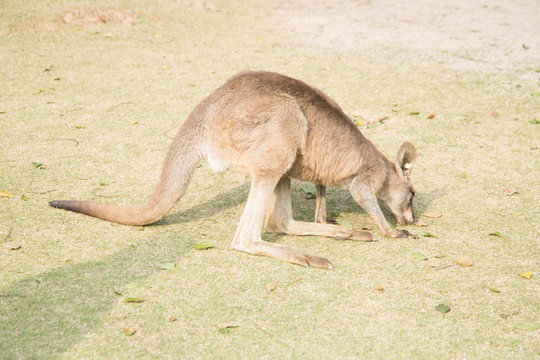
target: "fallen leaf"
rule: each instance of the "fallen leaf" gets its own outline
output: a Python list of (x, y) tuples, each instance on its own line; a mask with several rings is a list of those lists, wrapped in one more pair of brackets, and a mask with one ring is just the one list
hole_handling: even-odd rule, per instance
[(305, 187), (305, 186), (301, 188), (302, 191), (307, 194), (311, 194), (315, 195), (316, 193), (316, 191), (308, 187)]
[(261, 295), (259, 296), (263, 299), (267, 297), (268, 297), (268, 292), (266, 290), (262, 290), (259, 295)]
[(435, 309), (443, 314), (450, 312), (451, 310), (450, 306), (447, 305), (443, 303), (439, 304), (440, 305), (435, 306)]
[(338, 222), (338, 224), (348, 229), (353, 229), (353, 225), (348, 221), (346, 220), (342, 220)]
[(93, 29), (89, 30), (88, 29), (88, 33), (94, 35), (96, 35), (100, 33), (100, 31)]
[(428, 260), (428, 258), (424, 255), (422, 253), (416, 252), (411, 255), (416, 259), (421, 260)]
[(435, 258), (440, 258), (438, 259), (443, 258), (444, 258), (448, 256), (445, 254), (438, 254), (440, 255), (436, 255)]
[(416, 225), (418, 227), (425, 227), (428, 225), (419, 221), (415, 222), (414, 225)]
[(384, 290), (383, 286), (378, 283), (374, 286), (374, 289), (380, 292), (383, 292)]
[(492, 111), (491, 114), (493, 117), (497, 117), (499, 115), (496, 111)]
[(442, 217), (442, 214), (436, 213), (425, 213), (422, 215), (429, 218), (433, 218), (433, 219)]
[(19, 244), (15, 243), (10, 243), (12, 244), (7, 244), (6, 247), (8, 250), (19, 250), (23, 247)]
[(217, 325), (218, 328), (235, 328), (239, 327), (239, 324), (237, 323), (232, 322), (228, 322), (226, 323), (222, 323)]
[(429, 119), (431, 119), (435, 117), (435, 114), (431, 114), (426, 117)]
[(514, 328), (524, 331), (533, 331), (539, 328), (540, 328), (540, 325), (536, 324), (519, 323), (515, 323), (517, 324), (514, 324)]
[(302, 277), (299, 277), (295, 279), (291, 282), (295, 283), (298, 282), (302, 280)]
[(175, 317), (171, 317), (167, 320), (170, 322), (175, 322), (177, 319)]
[(31, 94), (33, 95), (37, 95), (42, 93), (46, 91), (42, 88), (40, 88), (38, 89)]
[(197, 250), (205, 250), (216, 247), (213, 245), (212, 245), (206, 241), (204, 241), (194, 246), (194, 249)]
[(502, 237), (502, 234), (498, 231), (493, 231), (495, 232), (490, 232), (489, 235), (491, 236)]
[(27, 195), (23, 194), (22, 193), (21, 198), (23, 201), (28, 201), (29, 199), (29, 197)]
[(464, 267), (469, 267), (473, 265), (472, 259), (471, 259), (468, 257), (460, 257), (455, 261), (457, 265)]
[(429, 232), (423, 231), (419, 233), (421, 234), (420, 235), (424, 237), (430, 237), (434, 238), (437, 237), (433, 234)]
[(274, 291), (276, 288), (274, 284), (272, 283), (268, 283), (265, 287), (268, 292)]
[(531, 279), (532, 275), (532, 272), (528, 271), (530, 272), (526, 272), (520, 273), (518, 275), (526, 279)]
[(223, 323), (225, 324), (221, 324), (217, 325), (218, 329), (218, 332), (222, 334), (229, 334), (231, 330), (231, 329), (238, 328), (239, 326), (238, 324), (234, 323)]
[(377, 127), (385, 123), (385, 119), (381, 119), (381, 120), (370, 122), (369, 121), (365, 127), (367, 129), (369, 129)]
[(370, 226), (362, 226), (362, 228), (360, 229), (367, 231), (373, 230), (372, 229), (372, 227)]
[(103, 35), (105, 36), (103, 37), (108, 38), (112, 38), (113, 37), (112, 33), (107, 33)]
[(45, 167), (42, 163), (36, 162), (32, 162), (33, 167), (37, 169), (45, 169)]
[(420, 114), (420, 112), (414, 111), (413, 111), (409, 113), (409, 115), (414, 116), (416, 116)]
[(161, 269), (166, 270), (171, 270), (175, 267), (175, 263), (169, 262), (167, 263), (166, 263), (160, 266)]
[(140, 298), (130, 297), (126, 297), (124, 300), (124, 302), (129, 303), (141, 303), (145, 301), (146, 300), (144, 300)]
[(124, 335), (129, 336), (131, 336), (135, 334), (136, 330), (131, 328), (125, 328), (121, 331), (123, 331)]
[(99, 182), (99, 185), (102, 186), (108, 186), (109, 184), (105, 182)]
[(0, 198), (9, 198), (13, 197), (13, 195), (7, 191), (5, 190), (1, 190), (0, 193)]
[(0, 110), (0, 114), (4, 114), (7, 112), (4, 110)]
[(505, 189), (504, 191), (506, 196), (510, 196), (514, 195), (518, 193), (515, 189)]
[(500, 290), (494, 287), (490, 286), (487, 287), (491, 290), (491, 291), (496, 293), (500, 293)]
[(528, 122), (532, 124), (540, 124), (540, 121), (535, 118), (532, 119), (528, 121)]

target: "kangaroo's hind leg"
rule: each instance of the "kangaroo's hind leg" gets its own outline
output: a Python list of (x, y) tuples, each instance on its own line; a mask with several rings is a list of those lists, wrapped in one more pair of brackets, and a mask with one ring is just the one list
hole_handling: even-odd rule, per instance
[(275, 190), (270, 199), (265, 225), (266, 231), (271, 232), (282, 233), (290, 235), (309, 235), (330, 237), (341, 240), (348, 239), (362, 241), (374, 241), (373, 235), (368, 232), (357, 231), (348, 229), (338, 225), (323, 223), (296, 221), (292, 219), (291, 191), (290, 182), (290, 178), (282, 178), (275, 187)]
[(241, 217), (232, 245), (234, 249), (251, 254), (272, 257), (291, 263), (307, 267), (318, 267), (322, 268), (333, 269), (333, 267), (328, 260), (308, 254), (299, 249), (280, 244), (266, 242), (261, 239), (261, 233), (265, 210), (270, 200), (270, 198), (276, 196), (276, 181), (258, 178), (252, 178), (250, 191), (245, 209)]

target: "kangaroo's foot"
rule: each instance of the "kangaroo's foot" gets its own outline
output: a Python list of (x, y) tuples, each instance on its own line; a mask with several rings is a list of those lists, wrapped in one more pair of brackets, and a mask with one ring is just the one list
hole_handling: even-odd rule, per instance
[(303, 236), (308, 235), (331, 237), (338, 240), (348, 240), (365, 241), (369, 242), (373, 241), (377, 241), (370, 232), (366, 232), (348, 229), (338, 225), (323, 223), (314, 223), (291, 220), (282, 232), (291, 235)]
[(254, 255), (258, 255), (271, 257), (308, 268), (313, 267), (328, 269), (333, 269), (332, 264), (327, 259), (308, 254), (299, 249), (292, 247), (280, 244), (266, 242), (262, 240), (257, 240), (244, 245), (237, 244), (233, 244), (234, 249)]

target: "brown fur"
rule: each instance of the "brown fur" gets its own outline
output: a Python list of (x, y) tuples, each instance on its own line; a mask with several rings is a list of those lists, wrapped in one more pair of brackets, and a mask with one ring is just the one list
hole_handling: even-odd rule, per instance
[[(404, 143), (398, 152), (396, 163), (392, 163), (367, 140), (333, 100), (320, 91), (300, 81), (276, 73), (264, 72), (243, 72), (232, 78), (197, 105), (178, 132), (168, 152), (158, 185), (148, 201), (139, 205), (120, 206), (80, 201), (51, 201), (51, 206), (73, 211), (128, 225), (145, 225), (156, 221), (169, 211), (186, 190), (193, 172), (202, 157), (206, 156), (212, 168), (217, 171), (224, 171), (230, 167), (244, 168), (252, 177), (249, 197), (232, 243), (234, 249), (254, 254), (274, 257), (299, 265), (332, 268), (328, 260), (310, 255), (291, 247), (262, 241), (260, 237), (266, 208), (268, 208), (265, 225), (267, 231), (298, 235), (318, 235), (344, 239), (373, 241), (371, 233), (349, 230), (326, 222), (325, 186), (337, 186), (349, 189), (354, 198), (375, 220), (386, 235), (393, 237), (407, 236), (407, 232), (393, 229), (389, 226), (377, 203), (377, 197), (389, 206), (399, 222), (412, 223), (412, 196), (414, 192), (409, 178), (410, 168), (416, 159), (416, 151), (411, 143)], [(317, 206), (315, 223), (293, 221), (290, 197), (290, 178), (313, 182), (317, 185)]]

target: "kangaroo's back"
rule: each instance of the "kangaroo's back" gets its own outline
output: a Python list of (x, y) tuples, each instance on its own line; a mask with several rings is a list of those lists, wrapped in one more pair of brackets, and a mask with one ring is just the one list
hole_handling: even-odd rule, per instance
[(336, 102), (321, 91), (301, 81), (281, 74), (269, 72), (243, 72), (234, 77), (225, 84), (229, 92), (240, 92), (244, 93), (234, 98), (248, 101), (252, 98), (263, 96), (263, 94), (284, 94), (294, 99), (301, 109), (307, 120), (308, 125), (306, 137), (301, 147), (295, 162), (286, 176), (325, 185), (338, 185), (351, 179), (363, 168), (384, 168), (382, 161), (384, 157), (373, 145), (369, 140), (364, 137), (354, 123), (343, 111)]

